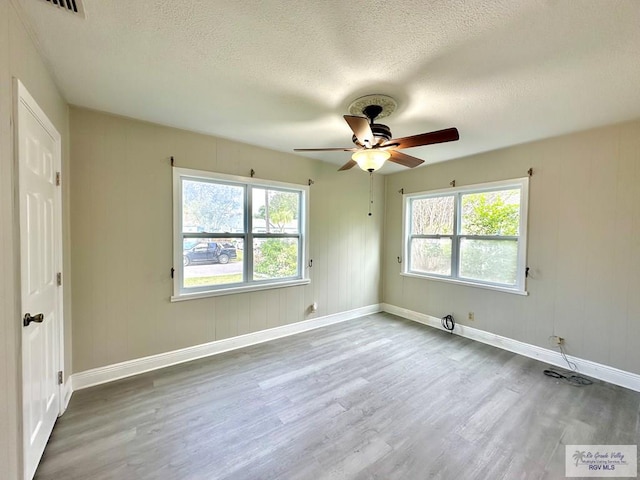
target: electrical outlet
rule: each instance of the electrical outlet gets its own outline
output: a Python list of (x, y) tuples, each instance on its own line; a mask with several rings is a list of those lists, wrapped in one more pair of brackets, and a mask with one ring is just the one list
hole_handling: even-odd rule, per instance
[(563, 337), (557, 336), (552, 336), (551, 339), (552, 343), (555, 345), (559, 346), (564, 344), (565, 343), (565, 339)]
[(310, 307), (310, 311), (313, 313), (317, 312), (318, 306), (317, 302), (314, 302)]
[(473, 321), (475, 320), (475, 316), (474, 312), (469, 312), (468, 315), (468, 320)]

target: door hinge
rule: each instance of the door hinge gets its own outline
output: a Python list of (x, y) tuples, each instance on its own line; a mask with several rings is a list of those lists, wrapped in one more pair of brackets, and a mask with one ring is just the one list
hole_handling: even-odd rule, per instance
[(58, 373), (58, 384), (61, 385), (63, 384), (63, 373), (64, 372), (60, 371)]
[(56, 186), (60, 186), (61, 184), (61, 174), (60, 172), (56, 172), (55, 180)]
[(58, 272), (56, 277), (57, 285), (57, 286), (61, 286), (62, 284), (62, 273), (60, 272)]

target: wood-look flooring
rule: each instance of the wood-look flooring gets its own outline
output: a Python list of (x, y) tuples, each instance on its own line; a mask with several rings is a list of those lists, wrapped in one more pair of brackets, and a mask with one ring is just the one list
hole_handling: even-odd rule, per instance
[(543, 363), (389, 315), (378, 314), (76, 392), (67, 411), (57, 422), (36, 476), (37, 480), (110, 479), (126, 480), (301, 479), (564, 479), (566, 444), (637, 444), (640, 437), (640, 393), (597, 381), (589, 387), (576, 388), (543, 375)]

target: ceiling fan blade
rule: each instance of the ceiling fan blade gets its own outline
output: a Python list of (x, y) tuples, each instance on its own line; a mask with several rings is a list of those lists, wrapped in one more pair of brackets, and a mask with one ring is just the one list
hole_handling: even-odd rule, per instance
[(355, 148), (348, 148), (344, 147), (346, 148), (317, 148), (299, 149), (299, 148), (292, 150), (295, 151), (299, 152), (310, 151), (355, 151), (359, 149)]
[(370, 148), (373, 144), (375, 139), (367, 118), (358, 116), (344, 115), (344, 119), (352, 130), (358, 141), (364, 146)]
[(393, 150), (390, 152), (391, 156), (389, 159), (389, 161), (411, 168), (413, 168), (425, 162), (424, 160), (416, 158), (417, 157), (410, 156), (398, 151)]
[(392, 139), (384, 144), (382, 145), (384, 146), (390, 143), (395, 143), (399, 144), (398, 149), (402, 149), (420, 146), (428, 145), (453, 141), (457, 141), (459, 138), (459, 134), (457, 128), (449, 128), (441, 130), (412, 136), (395, 139)]
[(384, 144), (378, 147), (376, 147), (376, 149), (381, 150), (386, 150), (398, 148), (401, 148), (399, 144), (397, 143), (384, 143)]
[(337, 170), (340, 171), (347, 170), (352, 168), (353, 167), (357, 164), (357, 162), (353, 160), (350, 160), (340, 168)]

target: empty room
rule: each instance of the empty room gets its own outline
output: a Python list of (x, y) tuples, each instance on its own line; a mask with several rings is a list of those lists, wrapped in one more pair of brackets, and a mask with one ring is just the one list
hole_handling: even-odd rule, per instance
[(0, 0), (0, 480), (506, 479), (637, 478), (640, 417), (640, 4), (637, 0), (409, 1), (202, 1)]

